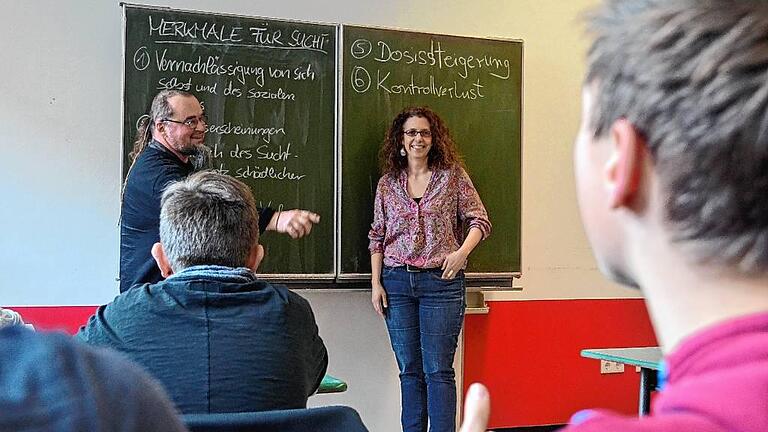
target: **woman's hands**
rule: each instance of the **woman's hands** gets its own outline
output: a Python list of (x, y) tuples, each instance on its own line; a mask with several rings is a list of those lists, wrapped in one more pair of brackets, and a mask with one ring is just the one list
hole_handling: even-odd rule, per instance
[(387, 294), (381, 282), (381, 278), (383, 266), (383, 254), (380, 252), (375, 252), (371, 254), (371, 270), (372, 268), (371, 276), (372, 296), (371, 298), (372, 304), (376, 312), (383, 318), (384, 318), (385, 309), (387, 308)]
[(456, 251), (446, 256), (441, 267), (443, 271), (442, 278), (445, 279), (453, 279), (458, 273), (465, 266), (467, 258), (477, 245), (481, 241), (483, 237), (482, 231), (476, 227), (471, 227), (460, 248)]
[(372, 282), (372, 295), (371, 299), (374, 309), (383, 319), (385, 310), (388, 307), (386, 291), (380, 282)]
[(442, 278), (445, 279), (453, 279), (457, 274), (464, 266), (468, 257), (468, 253), (464, 252), (462, 248), (461, 248), (456, 251), (446, 256), (441, 267), (443, 271)]

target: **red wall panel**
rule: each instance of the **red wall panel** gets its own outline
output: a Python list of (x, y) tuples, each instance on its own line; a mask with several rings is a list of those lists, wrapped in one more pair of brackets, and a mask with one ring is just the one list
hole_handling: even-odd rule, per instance
[(580, 350), (587, 348), (604, 348), (658, 345), (644, 303), (641, 299), (607, 299), (603, 300), (544, 300), (491, 302), (488, 315), (467, 315), (465, 324), (464, 351), (464, 392), (472, 382), (483, 382), (490, 390), (492, 405), (490, 427), (495, 428), (568, 423), (569, 416), (580, 409), (599, 407), (612, 409), (631, 415), (637, 413), (639, 376), (633, 367), (626, 367), (623, 374), (600, 375), (599, 360), (580, 358)]
[(84, 325), (97, 308), (97, 306), (65, 306), (29, 307), (19, 307), (9, 306), (7, 307), (18, 312), (26, 323), (33, 324), (36, 330), (41, 331), (63, 331), (70, 334), (75, 334), (80, 326)]

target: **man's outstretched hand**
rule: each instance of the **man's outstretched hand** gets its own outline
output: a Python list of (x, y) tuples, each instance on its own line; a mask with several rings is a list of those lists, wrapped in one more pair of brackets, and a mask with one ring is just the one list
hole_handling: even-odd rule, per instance
[(307, 210), (293, 209), (292, 210), (278, 211), (274, 213), (269, 224), (266, 229), (282, 233), (286, 233), (295, 239), (303, 237), (311, 233), (313, 225), (320, 222), (320, 215)]

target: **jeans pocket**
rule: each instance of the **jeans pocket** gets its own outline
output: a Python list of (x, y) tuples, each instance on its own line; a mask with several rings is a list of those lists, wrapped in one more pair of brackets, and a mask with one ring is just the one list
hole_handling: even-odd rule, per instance
[(433, 270), (428, 272), (431, 278), (435, 280), (445, 281), (449, 282), (464, 278), (464, 272), (465, 271), (461, 270), (450, 278), (443, 279), (442, 276), (444, 272), (443, 270)]
[(463, 272), (451, 279), (443, 279), (440, 272), (434, 271), (427, 276), (422, 288), (426, 292), (430, 293), (432, 295), (438, 295), (443, 299), (447, 301), (458, 301), (465, 302), (465, 282)]
[(383, 278), (387, 277), (385, 278), (391, 277), (392, 273), (393, 275), (394, 270), (393, 268), (388, 266), (384, 266), (382, 270), (381, 277)]

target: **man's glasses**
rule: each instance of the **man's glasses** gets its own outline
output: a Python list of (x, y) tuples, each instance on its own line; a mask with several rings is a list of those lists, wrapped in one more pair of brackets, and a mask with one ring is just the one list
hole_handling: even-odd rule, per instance
[(404, 134), (410, 137), (415, 137), (420, 134), (422, 138), (431, 138), (432, 134), (430, 130), (428, 129), (420, 130), (414, 129), (404, 130)]
[(197, 129), (197, 126), (201, 123), (207, 125), (208, 123), (207, 118), (204, 114), (199, 117), (191, 117), (181, 121), (165, 118), (161, 121), (170, 122), (184, 125), (192, 129)]

